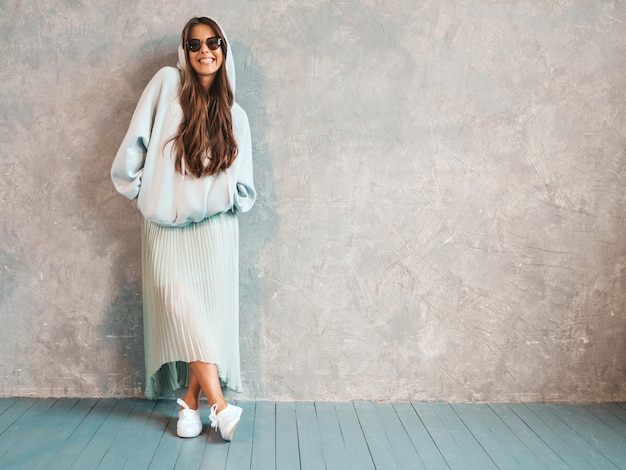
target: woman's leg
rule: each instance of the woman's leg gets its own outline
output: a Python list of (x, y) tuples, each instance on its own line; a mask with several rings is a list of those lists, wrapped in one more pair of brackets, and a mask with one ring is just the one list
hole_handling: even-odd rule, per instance
[[(219, 379), (217, 366), (213, 364), (198, 362), (189, 363), (191, 375), (190, 380), (190, 385), (187, 394), (191, 388), (195, 375), (195, 382), (194, 387), (199, 387), (206, 396), (210, 406), (217, 404), (218, 408), (217, 413), (226, 408), (227, 404), (222, 392), (221, 385)], [(191, 393), (196, 393), (197, 388), (194, 388)]]
[(194, 410), (198, 410), (199, 404), (199, 397), (201, 389), (200, 384), (196, 375), (190, 366), (190, 373), (189, 384), (186, 392), (183, 399), (190, 409)]

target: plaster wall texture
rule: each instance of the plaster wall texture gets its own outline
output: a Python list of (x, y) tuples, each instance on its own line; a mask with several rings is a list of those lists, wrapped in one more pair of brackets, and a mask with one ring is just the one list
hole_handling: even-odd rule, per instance
[(255, 176), (260, 196), (254, 211), (241, 217), (241, 351), (245, 392), (240, 398), (287, 400), (626, 401), (626, 1), (347, 0), (174, 2), (162, 0), (4, 1), (0, 7), (0, 396), (141, 396), (144, 382), (142, 331), (139, 215), (133, 204), (114, 192), (108, 171), (144, 85), (162, 65), (175, 65), (178, 36), (188, 17), (206, 13), (219, 19), (231, 39), (238, 73), (238, 100), (248, 113), (254, 138)]

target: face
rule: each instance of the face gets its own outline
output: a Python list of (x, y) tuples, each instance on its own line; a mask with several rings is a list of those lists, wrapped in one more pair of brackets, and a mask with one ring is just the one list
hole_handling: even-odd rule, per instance
[(212, 38), (217, 36), (210, 26), (203, 24), (198, 24), (193, 27), (189, 35), (188, 41), (195, 39), (200, 40), (201, 46), (197, 52), (188, 51), (188, 59), (192, 68), (195, 71), (203, 86), (208, 90), (214, 79), (215, 75), (223, 64), (223, 51), (221, 46), (212, 51), (207, 45), (207, 38)]

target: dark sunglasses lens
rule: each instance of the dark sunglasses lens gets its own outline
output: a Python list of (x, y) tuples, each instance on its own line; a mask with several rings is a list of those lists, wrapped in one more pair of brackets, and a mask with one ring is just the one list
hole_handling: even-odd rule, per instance
[(207, 41), (207, 45), (210, 50), (215, 50), (219, 48), (221, 43), (219, 38), (208, 38)]
[(192, 52), (197, 52), (201, 47), (201, 41), (196, 39), (193, 39), (187, 42), (188, 49)]

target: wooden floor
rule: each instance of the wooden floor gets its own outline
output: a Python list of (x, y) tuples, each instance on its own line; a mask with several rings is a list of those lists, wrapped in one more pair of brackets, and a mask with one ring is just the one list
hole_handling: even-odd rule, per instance
[(342, 403), (312, 402), (238, 402), (244, 411), (235, 439), (227, 444), (213, 431), (207, 439), (207, 412), (203, 413), (205, 431), (195, 439), (179, 439), (175, 434), (178, 405), (171, 400), (60, 399), (26, 399), (2, 398), (0, 402), (0, 468), (108, 469), (275, 469), (356, 469), (529, 469), (626, 469), (626, 404), (569, 405), (517, 404), (377, 403), (364, 402)]

